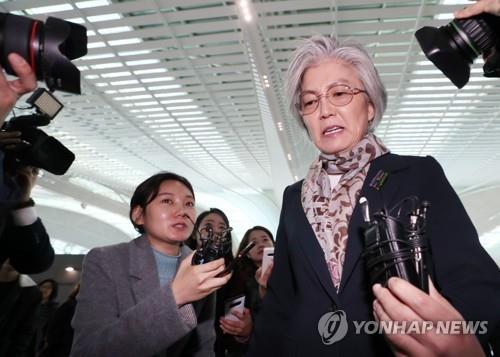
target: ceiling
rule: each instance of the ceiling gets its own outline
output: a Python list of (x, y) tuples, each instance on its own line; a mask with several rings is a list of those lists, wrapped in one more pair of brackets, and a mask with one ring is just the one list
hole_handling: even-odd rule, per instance
[[(199, 210), (216, 206), (226, 211), (240, 239), (246, 229), (257, 224), (276, 229), (283, 188), (303, 176), (316, 152), (303, 131), (289, 115), (283, 89), (283, 75), (291, 53), (300, 39), (318, 33), (355, 39), (366, 45), (374, 60), (389, 94), (388, 107), (377, 133), (392, 151), (399, 154), (432, 155), (439, 160), (456, 190), (474, 203), (475, 193), (500, 186), (500, 79), (483, 78), (480, 59), (473, 65), (470, 82), (460, 91), (424, 57), (413, 34), (422, 26), (442, 26), (450, 21), (452, 12), (464, 6), (465, 1), (390, 1), (352, 0), (234, 1), (152, 0), (108, 1), (15, 0), (0, 2), (0, 10), (42, 19), (49, 15), (83, 24), (88, 29), (89, 55), (74, 61), (82, 73), (82, 95), (56, 94), (66, 107), (46, 130), (60, 140), (76, 154), (77, 159), (66, 175), (58, 177), (46, 173), (40, 180), (39, 200), (49, 208), (65, 200), (126, 217), (129, 197), (137, 184), (150, 175), (162, 170), (173, 171), (187, 177), (194, 184)], [(500, 225), (500, 205), (491, 201), (477, 221), (487, 222), (477, 229), (483, 235)], [(89, 239), (82, 246), (100, 245), (99, 239)], [(491, 249), (500, 249), (498, 232)], [(102, 212), (95, 217), (106, 220)]]

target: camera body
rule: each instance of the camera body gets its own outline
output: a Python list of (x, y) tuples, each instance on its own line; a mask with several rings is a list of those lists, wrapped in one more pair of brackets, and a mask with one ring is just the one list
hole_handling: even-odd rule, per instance
[(451, 80), (456, 87), (461, 88), (469, 81), (471, 64), (481, 53), (485, 58), (485, 63), (483, 67), (484, 77), (500, 77), (500, 17), (489, 14), (481, 14), (465, 19), (454, 19), (448, 24), (439, 28), (430, 27), (426, 26), (418, 30), (415, 35), (426, 57)]

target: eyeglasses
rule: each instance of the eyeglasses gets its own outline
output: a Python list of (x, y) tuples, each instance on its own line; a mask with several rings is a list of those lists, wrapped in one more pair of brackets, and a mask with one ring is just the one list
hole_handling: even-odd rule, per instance
[(326, 97), (329, 103), (333, 105), (338, 107), (348, 105), (352, 100), (354, 95), (361, 93), (366, 93), (366, 91), (358, 88), (351, 88), (350, 86), (343, 84), (337, 84), (330, 87), (325, 94), (318, 95), (309, 92), (305, 93), (300, 96), (300, 102), (296, 106), (299, 111), (302, 115), (308, 115), (314, 113), (318, 107), (321, 97)]

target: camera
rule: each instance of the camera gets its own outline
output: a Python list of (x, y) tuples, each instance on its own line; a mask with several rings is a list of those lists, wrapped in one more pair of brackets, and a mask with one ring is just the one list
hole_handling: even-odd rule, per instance
[[(45, 23), (25, 17), (11, 14), (0, 13), (0, 63), (7, 73), (15, 75), (7, 59), (8, 54), (16, 53), (22, 56), (29, 64), (35, 73), (38, 80), (44, 80), (50, 91), (58, 90), (81, 95), (80, 78), (80, 71), (70, 61), (87, 54), (87, 36), (85, 27), (57, 18), (49, 17)], [(2, 129), (6, 131), (20, 131), (22, 143), (13, 150), (6, 151), (5, 165), (6, 171), (13, 170), (19, 165), (26, 165), (38, 167), (57, 175), (65, 174), (75, 158), (74, 154), (55, 138), (48, 135), (37, 127), (48, 125), (64, 106), (47, 90), (40, 88), (32, 94), (26, 102), (36, 109), (32, 115), (15, 116), (3, 124)]]
[(489, 14), (482, 14), (464, 19), (455, 19), (446, 25), (438, 28), (426, 26), (418, 30), (415, 35), (426, 57), (451, 80), (456, 87), (461, 88), (469, 81), (470, 73), (470, 67), (475, 59), (482, 54), (486, 57), (483, 69), (484, 77), (500, 77), (500, 17)]
[(15, 150), (9, 151), (6, 157), (6, 164), (7, 168), (12, 166), (14, 171), (17, 164), (32, 166), (40, 168), (57, 175), (63, 175), (69, 169), (75, 158), (74, 154), (55, 138), (48, 135), (37, 127), (48, 125), (53, 118), (59, 113), (63, 106), (51, 93), (40, 87), (27, 99), (27, 103), (35, 108), (35, 113), (30, 115), (16, 116), (5, 122), (2, 128), (7, 131), (20, 131), (22, 144)]
[[(371, 285), (379, 283), (385, 286), (391, 277), (398, 277), (404, 279), (428, 293), (429, 289), (428, 280), (431, 264), (430, 251), (425, 232), (426, 216), (430, 205), (429, 201), (421, 201), (416, 197), (410, 197), (404, 200), (390, 211), (382, 210), (375, 213), (371, 220), (368, 210), (368, 201), (362, 196), (360, 203), (366, 225), (364, 229), (364, 249), (363, 254), (366, 269), (368, 273)], [(406, 209), (406, 203), (411, 203), (411, 210)], [(396, 209), (398, 211), (396, 216), (389, 214)]]
[(0, 13), (0, 65), (10, 74), (14, 74), (7, 59), (8, 54), (15, 52), (20, 55), (28, 62), (35, 73), (38, 80), (44, 80), (50, 91), (58, 90), (81, 95), (80, 82), (80, 71), (70, 61), (83, 56), (87, 53), (87, 40), (86, 27), (57, 18), (49, 17), (45, 23), (25, 17), (11, 14)]

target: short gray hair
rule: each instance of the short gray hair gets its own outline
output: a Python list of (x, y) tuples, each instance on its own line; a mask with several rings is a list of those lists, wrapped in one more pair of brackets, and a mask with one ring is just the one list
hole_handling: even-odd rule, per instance
[(373, 131), (381, 120), (387, 104), (387, 94), (384, 86), (370, 56), (364, 47), (360, 43), (352, 41), (346, 41), (341, 43), (334, 37), (329, 37), (320, 35), (316, 35), (305, 40), (294, 52), (291, 59), (286, 76), (286, 93), (289, 100), (290, 111), (295, 118), (299, 120), (300, 124), (305, 127), (302, 117), (297, 107), (300, 100), (301, 86), (304, 72), (310, 67), (326, 59), (339, 59), (353, 66), (356, 71), (370, 101), (374, 107), (375, 114), (373, 119), (369, 125), (369, 130)]

